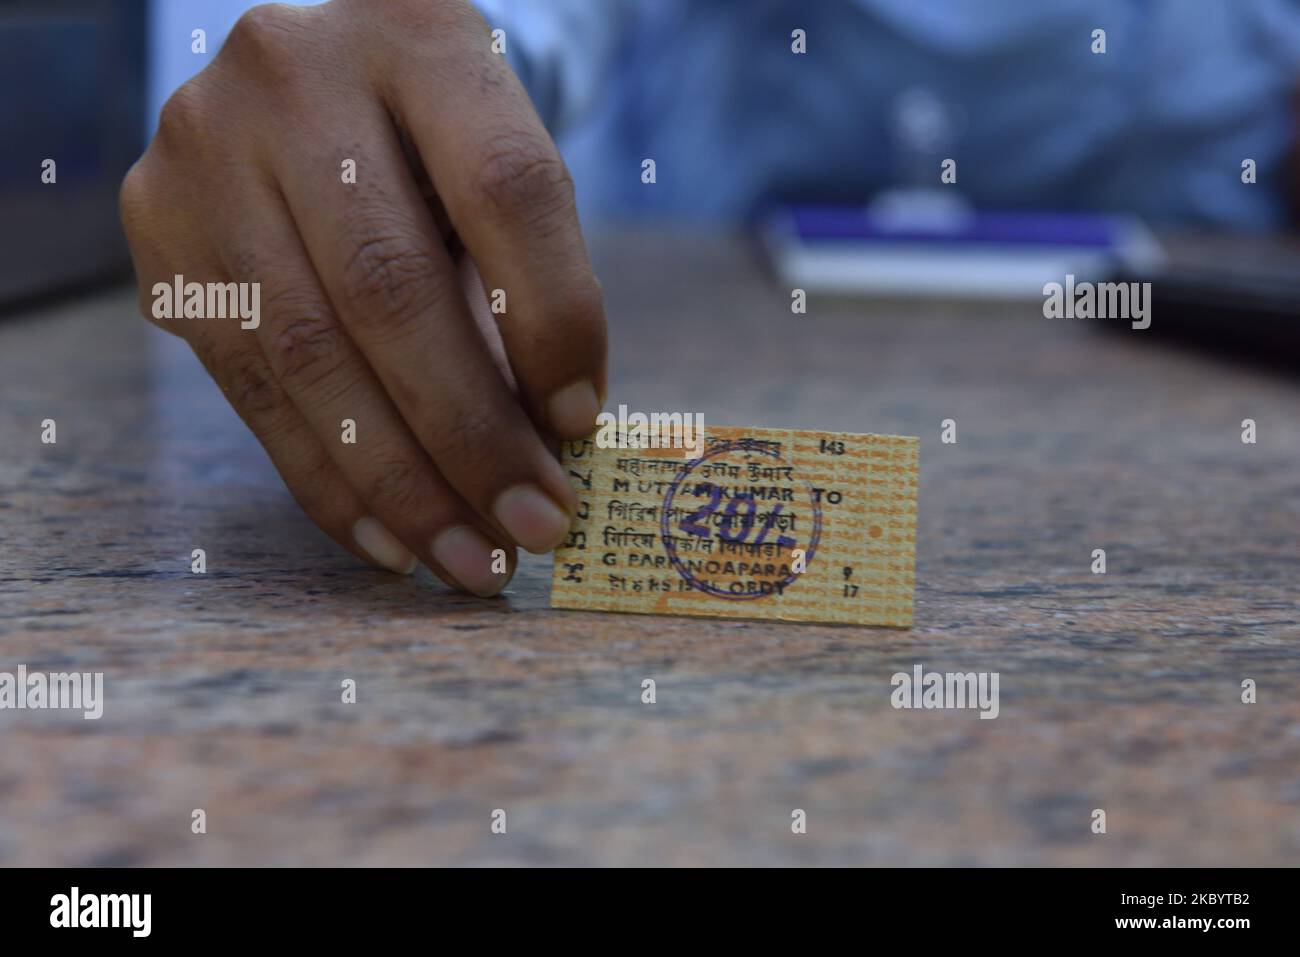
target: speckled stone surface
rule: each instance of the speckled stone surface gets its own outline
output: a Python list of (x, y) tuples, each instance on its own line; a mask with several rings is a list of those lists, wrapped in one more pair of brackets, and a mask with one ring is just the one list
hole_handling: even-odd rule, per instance
[[(504, 599), (480, 600), (449, 593), (425, 571), (406, 581), (362, 568), (302, 517), (264, 456), (183, 346), (139, 320), (128, 289), (0, 323), (0, 669), (105, 671), (106, 707), (97, 723), (68, 712), (0, 711), (0, 864), (878, 864), (1292, 865), (1300, 861), (1300, 383), (1122, 334), (1101, 335), (1098, 320), (1043, 320), (1036, 304), (1009, 307), (812, 302), (799, 317), (742, 245), (716, 238), (650, 233), (592, 241), (612, 320), (612, 400), (642, 409), (703, 411), (707, 422), (921, 435), (916, 627), (903, 631), (549, 611), (549, 560), (527, 559)], [(1002, 713), (893, 710), (889, 677), (918, 663), (934, 671), (999, 671)], [(207, 549), (208, 575), (189, 574), (191, 548)], [(41, 419), (57, 419), (58, 445), (40, 444)], [(958, 444), (940, 444), (940, 421), (957, 419)], [(1257, 420), (1259, 444), (1241, 444), (1240, 421)], [(642, 678), (657, 680), (657, 705), (640, 704)], [(191, 809), (207, 811), (208, 834), (190, 834)], [(1107, 549), (1108, 574), (1089, 572), (1094, 547)], [(1240, 703), (1241, 680), (1258, 682), (1258, 705)], [(507, 809), (508, 834), (491, 834), (492, 809)], [(791, 834), (791, 809), (807, 811), (807, 835)], [(340, 703), (340, 681), (357, 680), (357, 704)], [(1108, 833), (1093, 835), (1090, 812), (1106, 809)]]

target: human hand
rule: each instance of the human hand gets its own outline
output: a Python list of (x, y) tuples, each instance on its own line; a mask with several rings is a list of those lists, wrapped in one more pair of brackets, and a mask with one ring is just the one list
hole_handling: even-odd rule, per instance
[[(577, 498), (548, 445), (548, 436), (573, 439), (590, 433), (605, 390), (605, 325), (600, 289), (589, 265), (565, 165), (504, 58), (492, 51), (488, 26), (464, 0), (335, 0), (320, 7), (261, 6), (240, 18), (213, 64), (174, 93), (163, 109), (156, 137), (122, 183), (121, 207), (146, 317), (185, 338), (269, 455), (295, 498), (317, 524), (348, 550), (378, 565), (408, 573), (422, 560), (448, 583), (481, 595), (496, 594), (514, 572), (516, 544), (538, 554), (554, 548), (566, 534)], [(255, 329), (235, 319), (157, 318), (155, 284), (171, 286), (177, 274), (187, 281), (260, 283), (260, 316)], [(484, 289), (503, 291), (506, 310), (496, 323), (509, 367), (503, 370), (473, 313), (487, 311), (481, 288), (467, 296), (456, 265), (462, 248), (482, 275)], [(491, 571), (496, 547), (507, 555), (506, 573)], [(355, 444), (344, 443), (343, 421), (355, 422)], [(355, 182), (345, 182), (347, 160), (355, 161)]]

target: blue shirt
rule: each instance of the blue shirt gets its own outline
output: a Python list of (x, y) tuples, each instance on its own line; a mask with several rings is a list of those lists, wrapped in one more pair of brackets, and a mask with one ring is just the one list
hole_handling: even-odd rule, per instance
[[(559, 132), (585, 211), (735, 218), (768, 199), (861, 202), (891, 185), (938, 185), (942, 160), (957, 162), (957, 188), (982, 208), (1132, 210), (1152, 220), (1259, 229), (1283, 224), (1287, 151), (1300, 126), (1292, 98), (1300, 84), (1300, 5), (1288, 0), (738, 0), (628, 2), (624, 0), (478, 0), (490, 23), (507, 30), (507, 50), (544, 116)], [(655, 159), (655, 185), (641, 183), (642, 162)], [(1242, 162), (1255, 160), (1257, 183), (1242, 183)], [(807, 53), (792, 53), (792, 30), (805, 32)], [(1105, 53), (1093, 53), (1095, 29), (1105, 30)]]

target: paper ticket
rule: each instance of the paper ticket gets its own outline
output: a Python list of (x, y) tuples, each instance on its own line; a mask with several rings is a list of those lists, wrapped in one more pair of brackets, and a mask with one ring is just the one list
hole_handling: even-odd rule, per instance
[(564, 444), (562, 462), (576, 488), (580, 504), (569, 538), (556, 550), (550, 603), (554, 608), (909, 627), (912, 622), (919, 439), (912, 437), (712, 426), (705, 431), (701, 454), (687, 458), (680, 448), (600, 448), (594, 437)]

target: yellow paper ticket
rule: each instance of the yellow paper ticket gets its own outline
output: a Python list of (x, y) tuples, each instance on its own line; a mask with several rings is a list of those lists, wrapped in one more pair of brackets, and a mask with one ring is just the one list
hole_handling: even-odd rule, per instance
[(555, 608), (910, 627), (912, 621), (919, 440), (914, 437), (714, 426), (707, 429), (698, 456), (678, 448), (601, 447), (594, 437), (564, 444), (562, 460), (581, 502), (570, 536), (556, 551), (550, 604)]

